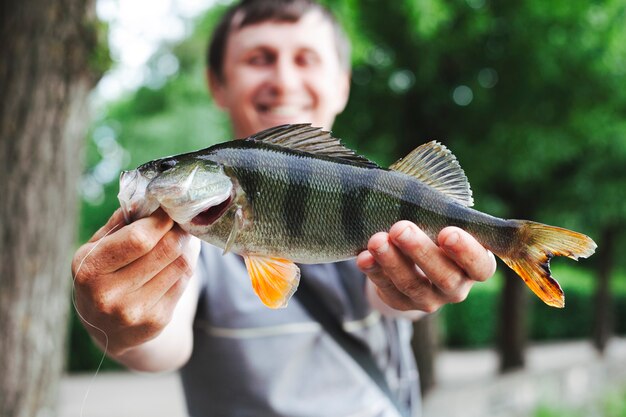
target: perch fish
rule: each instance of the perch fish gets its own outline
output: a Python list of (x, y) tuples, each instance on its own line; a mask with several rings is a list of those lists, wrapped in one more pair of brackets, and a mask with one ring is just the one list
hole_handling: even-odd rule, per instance
[(535, 294), (550, 306), (564, 307), (564, 295), (560, 285), (551, 275), (549, 263), (553, 256), (564, 256), (575, 259), (592, 255), (597, 245), (588, 236), (569, 230), (524, 220), (500, 219), (470, 208), (473, 204), (472, 193), (467, 179), (457, 160), (447, 148), (435, 141), (422, 145), (386, 169), (346, 148), (328, 132), (308, 125), (284, 125), (265, 130), (245, 139), (226, 142), (198, 151), (155, 160), (121, 174), (119, 198), (127, 223), (148, 216), (160, 207), (186, 231), (214, 245), (243, 257), (255, 291), (264, 304), (272, 308), (284, 307), (298, 286), (300, 272), (295, 263), (324, 263), (351, 259), (366, 248), (369, 238), (377, 232), (387, 230), (398, 220), (411, 220), (434, 240), (441, 229), (447, 226), (457, 226), (468, 232), (515, 271)]

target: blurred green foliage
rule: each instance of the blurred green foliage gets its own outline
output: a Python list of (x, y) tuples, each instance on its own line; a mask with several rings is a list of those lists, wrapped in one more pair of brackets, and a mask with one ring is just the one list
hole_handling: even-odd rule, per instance
[[(385, 166), (427, 140), (437, 139), (452, 149), (472, 182), (477, 209), (499, 216), (529, 218), (578, 230), (597, 237), (604, 227), (621, 231), (616, 247), (599, 249), (619, 253), (625, 246), (626, 188), (626, 52), (626, 4), (620, 0), (593, 1), (544, 0), (471, 0), (452, 2), (441, 0), (401, 0), (384, 3), (372, 0), (324, 1), (343, 23), (354, 45), (351, 99), (344, 113), (338, 118), (334, 130), (349, 146)], [(177, 45), (164, 45), (148, 64), (144, 86), (99, 110), (86, 145), (82, 212), (80, 220), (80, 243), (88, 239), (106, 220), (118, 205), (116, 198), (119, 171), (162, 156), (206, 147), (232, 137), (227, 120), (208, 96), (205, 78), (205, 49), (210, 31), (225, 6), (218, 5), (196, 21), (192, 36)], [(477, 286), (465, 303), (446, 307), (448, 341), (454, 345), (481, 345), (493, 340), (500, 280)], [(584, 317), (592, 307), (592, 292), (597, 256), (572, 267), (582, 275), (571, 288), (564, 284), (569, 307), (562, 311), (532, 306), (531, 326), (551, 325), (532, 332), (538, 337), (574, 337), (574, 326), (558, 321), (577, 314), (578, 336), (585, 336), (590, 321)], [(624, 274), (612, 277), (622, 297), (626, 283)], [(626, 317), (626, 304), (622, 300), (614, 306), (620, 317)], [(626, 323), (615, 323), (624, 335)], [(624, 257), (618, 257), (619, 266), (625, 267)]]
[[(553, 267), (553, 274), (559, 281), (565, 292), (566, 306), (563, 310), (549, 307), (532, 294), (527, 305), (528, 314), (527, 329), (531, 340), (538, 341), (582, 339), (590, 337), (592, 324), (594, 304), (593, 300), (595, 287), (592, 271), (569, 265), (561, 265)], [(499, 291), (502, 285), (502, 274), (498, 274), (485, 283), (476, 284), (467, 299), (462, 303), (445, 306), (442, 310), (443, 339), (446, 346), (457, 348), (477, 348), (490, 346), (496, 343), (499, 306), (501, 300)], [(616, 274), (612, 288), (614, 317), (626, 317), (626, 272), (622, 271)], [(626, 336), (626, 326), (619, 319), (614, 330), (617, 335)]]
[(576, 408), (562, 406), (551, 404), (546, 404), (539, 407), (534, 414), (535, 417), (584, 417), (591, 416), (614, 417), (622, 417), (626, 416), (626, 386), (613, 387), (607, 392), (585, 406)]

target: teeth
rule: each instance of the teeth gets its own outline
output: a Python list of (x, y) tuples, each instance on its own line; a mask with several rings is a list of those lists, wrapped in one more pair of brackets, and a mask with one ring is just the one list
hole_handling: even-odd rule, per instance
[(275, 115), (288, 117), (295, 116), (299, 114), (301, 110), (299, 107), (294, 106), (283, 105), (281, 106), (269, 107), (269, 112)]

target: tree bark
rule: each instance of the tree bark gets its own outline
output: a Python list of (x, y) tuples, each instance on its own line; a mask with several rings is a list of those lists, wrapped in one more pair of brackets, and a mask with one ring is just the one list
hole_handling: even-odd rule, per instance
[(413, 326), (414, 332), (412, 342), (412, 346), (420, 376), (420, 387), (423, 396), (427, 395), (430, 390), (434, 387), (436, 382), (435, 361), (439, 343), (438, 320), (436, 315), (429, 315), (415, 322)]
[(528, 298), (527, 289), (522, 279), (512, 270), (507, 267), (503, 269), (505, 276), (505, 283), (502, 294), (498, 344), (500, 360), (500, 372), (506, 372), (525, 367), (525, 359), (524, 352), (526, 347), (527, 337), (527, 327), (526, 323), (527, 301)]
[(70, 268), (69, 261), (74, 243), (77, 212), (77, 187), (80, 176), (80, 151), (86, 125), (87, 94), (96, 79), (87, 66), (97, 40), (93, 0), (16, 0), (2, 2), (0, 6), (0, 164), (0, 218), (2, 223), (0, 245), (0, 416), (7, 417), (47, 416), (55, 414), (59, 382), (62, 373), (69, 301)]
[(617, 235), (617, 228), (613, 227), (606, 227), (602, 233), (598, 251), (597, 284), (595, 296), (595, 302), (593, 332), (592, 338), (594, 346), (599, 353), (603, 354), (611, 334), (613, 321), (612, 312), (612, 307), (609, 287), (611, 274), (614, 267), (615, 259), (615, 242)]

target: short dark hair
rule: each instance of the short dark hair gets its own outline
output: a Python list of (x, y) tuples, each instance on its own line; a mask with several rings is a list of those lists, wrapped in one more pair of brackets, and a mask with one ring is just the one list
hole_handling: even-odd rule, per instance
[(330, 22), (333, 28), (335, 42), (340, 63), (345, 70), (349, 72), (351, 65), (350, 56), (351, 48), (349, 39), (336, 19), (329, 10), (313, 0), (241, 0), (228, 9), (214, 30), (207, 52), (207, 64), (221, 82), (223, 79), (223, 68), (225, 51), (228, 37), (233, 30), (237, 30), (249, 25), (268, 21), (287, 22), (296, 22), (309, 11), (316, 10), (322, 13), (323, 17)]

